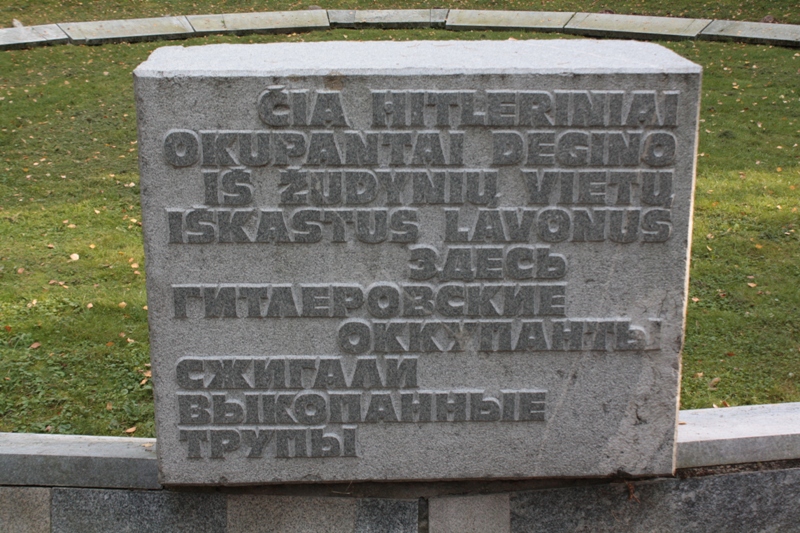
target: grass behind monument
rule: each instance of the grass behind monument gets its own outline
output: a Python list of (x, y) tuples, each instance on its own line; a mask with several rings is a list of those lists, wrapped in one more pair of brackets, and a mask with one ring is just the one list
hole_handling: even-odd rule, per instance
[[(154, 435), (141, 238), (134, 102), (130, 71), (162, 42), (91, 47), (64, 46), (0, 53), (0, 421), (0, 431), (15, 431), (150, 436)], [(797, 84), (800, 54), (794, 50), (761, 46), (682, 41), (665, 45), (705, 67), (689, 306), (681, 399), (682, 408), (800, 401), (800, 211), (800, 91)], [(288, 36), (212, 37), (179, 44), (347, 39), (523, 39), (537, 36), (518, 32), (370, 31), (341, 30)]]

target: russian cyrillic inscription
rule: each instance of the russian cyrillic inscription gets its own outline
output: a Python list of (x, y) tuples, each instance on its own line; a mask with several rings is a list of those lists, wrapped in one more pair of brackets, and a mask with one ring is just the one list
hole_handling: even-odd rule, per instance
[(671, 472), (687, 274), (700, 68), (657, 46), (638, 43), (529, 41), (493, 43), (343, 43), (175, 48), (161, 49), (136, 70), (151, 337), (162, 481), (166, 484), (253, 484), (273, 482), (654, 474)]

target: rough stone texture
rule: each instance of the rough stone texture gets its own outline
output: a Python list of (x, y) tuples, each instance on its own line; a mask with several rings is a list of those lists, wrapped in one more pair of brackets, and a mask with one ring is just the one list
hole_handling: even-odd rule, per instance
[(51, 532), (56, 533), (159, 533), (164, 532), (207, 533), (224, 533), (226, 529), (226, 504), (224, 495), (212, 493), (187, 493), (163, 491), (106, 490), (100, 489), (55, 488), (52, 491)]
[(160, 488), (157, 479), (157, 466), (155, 460), (155, 439), (7, 433), (0, 433), (0, 485), (26, 485), (155, 489)]
[(796, 47), (800, 45), (800, 25), (777, 24), (719, 20), (715, 20), (700, 33), (699, 38), (713, 40), (732, 40), (746, 42), (771, 44)]
[(510, 518), (509, 495), (505, 494), (435, 498), (429, 499), (429, 533), (510, 533)]
[(325, 498), (254, 495), (229, 495), (227, 506), (228, 528), (226, 533), (286, 533), (302, 531), (304, 533), (353, 533), (355, 524), (357, 500), (353, 498)]
[[(645, 43), (568, 41), (310, 43), (160, 48), (135, 71), (148, 298), (162, 481), (163, 485), (505, 478), (665, 474), (673, 471), (679, 364), (685, 306), (700, 67), (657, 45)], [(410, 403), (415, 393), (432, 402), (430, 421), (416, 422)], [(333, 409), (345, 400), (337, 394), (355, 394), (356, 408)], [(422, 114), (399, 115), (401, 96), (408, 104)], [(556, 345), (560, 330), (578, 332)], [(270, 383), (266, 363), (280, 375)]]
[(400, 9), (398, 10), (357, 10), (355, 14), (355, 23), (357, 27), (403, 28), (422, 28), (431, 26), (431, 9)]
[(173, 16), (156, 18), (115, 20), (91, 22), (79, 22), (59, 23), (58, 25), (68, 36), (71, 43), (78, 44), (85, 44), (89, 45), (116, 42), (128, 42), (184, 38), (194, 34), (194, 30), (185, 16)]
[(328, 19), (331, 27), (337, 27), (354, 28), (356, 23), (356, 10), (327, 10)]
[(681, 411), (679, 417), (682, 423), (678, 430), (677, 464), (679, 468), (782, 460), (800, 458), (800, 403), (747, 406), (718, 409), (708, 409)]
[(44, 25), (6, 28), (0, 29), (0, 50), (7, 49), (15, 49), (26, 48), (51, 44), (62, 44), (68, 42), (68, 36), (55, 24)]
[(4, 533), (50, 533), (50, 489), (46, 488), (16, 487), (0, 487), (0, 530)]
[(417, 533), (419, 514), (417, 501), (378, 499), (359, 499), (357, 507), (354, 533)]
[(186, 17), (197, 34), (226, 33), (234, 33), (238, 34), (251, 33), (262, 33), (296, 31), (304, 31), (314, 29), (325, 29), (330, 27), (327, 15), (324, 10), (311, 10), (307, 11), (295, 11), (273, 12), (221, 14), (211, 15), (191, 15)]
[(447, 17), (446, 28), (451, 29), (530, 29), (540, 31), (560, 31), (573, 16), (574, 12), (551, 12), (517, 11), (473, 10), (467, 10), (451, 9)]
[(800, 468), (777, 471), (710, 476), (691, 479), (665, 479), (594, 487), (520, 493), (511, 497), (511, 533), (592, 531), (597, 532), (666, 533), (679, 531), (683, 533), (770, 531), (769, 532), (798, 531), (800, 520)]
[(713, 21), (709, 19), (698, 19), (625, 15), (587, 13), (576, 13), (564, 28), (566, 32), (592, 36), (611, 37), (646, 38), (663, 38), (682, 39), (695, 38), (707, 26)]

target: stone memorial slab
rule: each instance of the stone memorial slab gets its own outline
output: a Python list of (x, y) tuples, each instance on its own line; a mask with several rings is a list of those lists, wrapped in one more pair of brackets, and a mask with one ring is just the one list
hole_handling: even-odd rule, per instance
[(324, 10), (313, 10), (309, 11), (296, 11), (222, 14), (202, 15), (190, 15), (186, 17), (197, 34), (226, 33), (244, 33), (300, 31), (315, 29), (325, 29), (330, 27), (327, 15)]
[(5, 49), (13, 49), (26, 48), (51, 44), (63, 44), (68, 42), (68, 36), (55, 24), (48, 25), (26, 26), (0, 29), (0, 50)]
[(85, 44), (89, 45), (124, 41), (129, 42), (188, 37), (194, 34), (194, 30), (184, 15), (154, 18), (113, 20), (90, 22), (79, 22), (61, 23), (57, 25), (69, 36), (70, 42), (77, 44)]
[(696, 38), (701, 31), (713, 21), (709, 19), (699, 19), (664, 17), (586, 13), (576, 13), (565, 27), (565, 32), (604, 37), (655, 38), (683, 39)]
[(525, 29), (541, 31), (557, 31), (562, 29), (575, 13), (569, 12), (504, 11), (494, 10), (465, 10), (451, 9), (447, 17), (446, 28), (453, 29), (473, 30), (478, 29)]
[(800, 25), (776, 24), (753, 22), (715, 20), (704, 29), (699, 36), (703, 39), (718, 40), (733, 40), (746, 42), (771, 44), (796, 47), (800, 45)]
[(673, 471), (678, 388), (686, 293), (701, 68), (656, 44), (570, 40), (481, 42), (338, 42), (160, 48), (135, 70), (148, 298), (161, 482), (166, 485), (446, 479), (669, 474)]

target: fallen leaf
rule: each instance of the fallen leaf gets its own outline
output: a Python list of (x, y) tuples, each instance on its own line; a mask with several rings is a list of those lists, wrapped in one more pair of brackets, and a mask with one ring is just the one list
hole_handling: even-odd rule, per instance
[(93, 308), (93, 304), (92, 303), (88, 303), (87, 306), (88, 309), (92, 309)]
[(25, 272), (24, 268), (18, 268), (17, 270), (17, 274), (21, 274)]
[(90, 244), (89, 247), (91, 249), (93, 249), (97, 246), (94, 244)]
[(139, 265), (138, 263), (133, 263), (129, 266), (131, 266), (131, 268), (136, 269), (140, 266)]
[(154, 443), (144, 443), (146, 444), (142, 444), (142, 447), (146, 448), (150, 448), (154, 446)]
[(688, 423), (681, 421), (679, 421), (678, 424), (681, 425), (685, 425)]
[(148, 308), (146, 305), (141, 308), (144, 310), (148, 310)]
[(53, 244), (49, 244), (48, 243), (47, 248), (52, 249), (54, 248), (54, 245)]
[(70, 259), (73, 261), (78, 261), (80, 258), (79, 254), (75, 253), (74, 253), (70, 255)]
[(107, 402), (106, 406), (106, 410), (111, 411), (113, 408), (113, 406), (111, 402)]
[(125, 308), (127, 305), (127, 303), (123, 301), (118, 304), (118, 307), (123, 308)]
[(735, 353), (733, 352), (728, 352), (727, 351), (726, 356), (731, 357), (735, 356)]
[(106, 343), (107, 348), (108, 347), (112, 347), (114, 344), (114, 342), (112, 341), (110, 341)]
[(12, 328), (10, 325), (6, 325), (4, 328), (7, 332), (11, 332)]
[(144, 376), (149, 378), (152, 377), (152, 371), (148, 370), (149, 371), (144, 371), (143, 374)]
[(721, 404), (722, 406), (726, 407), (730, 407), (730, 404), (726, 401), (722, 401)]
[(74, 224), (69, 224), (67, 227), (71, 229), (72, 229), (76, 228), (76, 225)]
[(752, 288), (758, 287), (757, 286), (757, 284), (752, 282), (747, 283), (748, 286)]
[(54, 285), (58, 283), (56, 280), (51, 280), (47, 283), (50, 285)]
[(144, 378), (144, 379), (140, 381), (140, 385), (143, 385), (147, 383), (148, 379), (149, 378)]
[(694, 375), (695, 378), (702, 378), (704, 374), (703, 372), (699, 372)]
[(127, 338), (127, 342), (130, 343), (135, 343), (135, 340), (131, 339), (132, 338)]
[(118, 337), (125, 338), (126, 335), (125, 332), (120, 332)]
[(717, 377), (711, 380), (708, 386), (709, 390), (716, 390), (717, 385), (721, 382), (721, 378)]
[(130, 434), (134, 433), (136, 431), (137, 427), (135, 426), (130, 428), (129, 428), (125, 430), (125, 433)]
[(715, 404), (712, 404), (713, 409), (714, 408), (718, 408), (719, 407)]
[(696, 303), (696, 302), (700, 301), (700, 299), (696, 297), (692, 297), (691, 300)]
[(30, 345), (29, 349), (38, 349), (41, 345), (41, 343), (37, 341)]
[(759, 249), (763, 248), (763, 245), (759, 244), (755, 244), (755, 246), (758, 250)]

